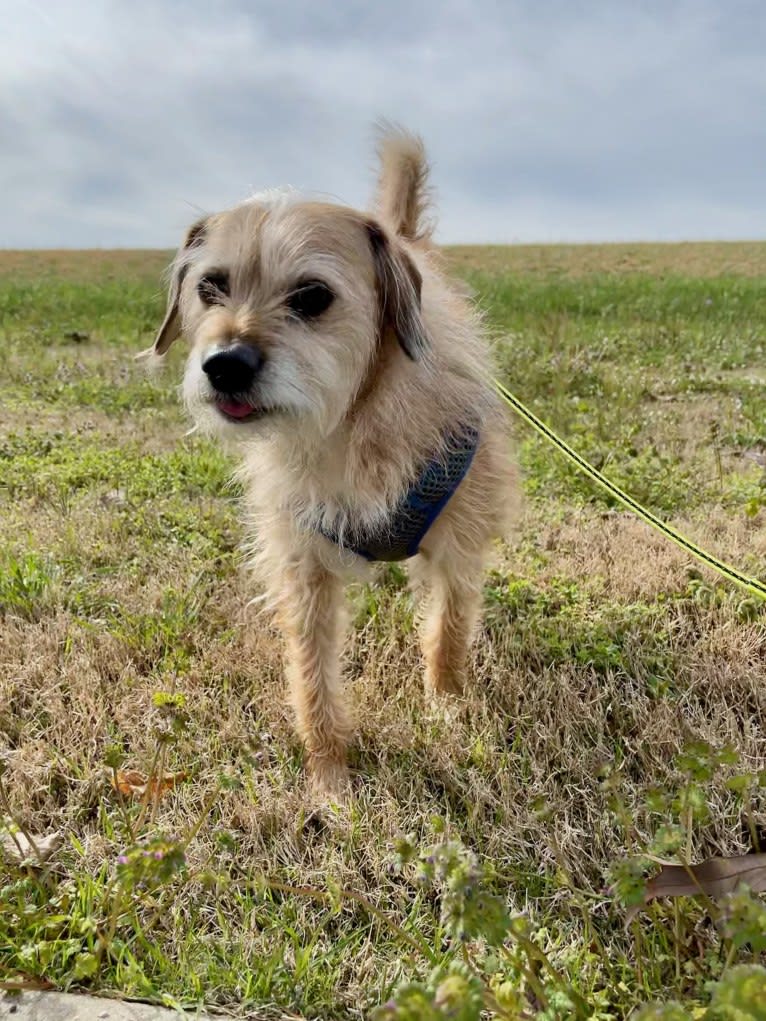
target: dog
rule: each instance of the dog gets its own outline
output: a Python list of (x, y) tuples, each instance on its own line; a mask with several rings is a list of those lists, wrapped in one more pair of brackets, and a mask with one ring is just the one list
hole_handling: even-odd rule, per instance
[(231, 209), (202, 218), (189, 229), (170, 269), (167, 313), (149, 355), (162, 356), (182, 333), (192, 342), (183, 382), (184, 402), (200, 429), (237, 446), (250, 538), (249, 554), (283, 633), (291, 698), (311, 777), (322, 792), (338, 793), (347, 779), (346, 753), (353, 727), (343, 695), (340, 665), (344, 582), (364, 575), (376, 561), (408, 560), (411, 583), (420, 595), (426, 686), (434, 692), (463, 693), (471, 639), (480, 614), (483, 570), (492, 540), (503, 533), (517, 487), (506, 419), (491, 382), (489, 343), (481, 318), (461, 287), (446, 278), (432, 237), (429, 168), (421, 139), (389, 125), (379, 138), (380, 174), (371, 213), (279, 190), (260, 193)]

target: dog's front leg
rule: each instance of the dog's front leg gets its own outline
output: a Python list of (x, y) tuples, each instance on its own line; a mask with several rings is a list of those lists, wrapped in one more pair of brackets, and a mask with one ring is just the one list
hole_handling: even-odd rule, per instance
[(463, 694), (469, 651), (481, 604), (482, 560), (478, 553), (472, 556), (460, 557), (456, 554), (440, 562), (427, 562), (415, 567), (414, 578), (418, 585), (426, 587), (428, 591), (423, 622), (422, 642), (426, 663), (426, 688), (431, 691), (456, 694)]
[(325, 569), (309, 554), (305, 559), (291, 565), (284, 573), (280, 616), (287, 643), (287, 670), (298, 731), (306, 746), (309, 770), (315, 783), (322, 791), (338, 793), (346, 777), (346, 750), (351, 730), (349, 715), (343, 698), (340, 670), (340, 647), (343, 630), (343, 593), (340, 579)]

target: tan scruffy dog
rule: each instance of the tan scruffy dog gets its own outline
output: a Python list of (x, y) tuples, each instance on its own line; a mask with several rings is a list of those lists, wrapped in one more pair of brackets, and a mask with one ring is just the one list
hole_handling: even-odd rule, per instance
[(394, 129), (384, 131), (380, 144), (381, 172), (372, 214), (279, 191), (260, 194), (233, 209), (201, 219), (191, 228), (173, 263), (168, 311), (151, 352), (162, 356), (182, 331), (192, 343), (184, 381), (185, 402), (200, 428), (238, 443), (252, 533), (253, 559), (285, 635), (292, 700), (312, 775), (321, 789), (338, 791), (346, 774), (346, 750), (352, 729), (340, 677), (344, 581), (374, 561), (410, 558), (412, 580), (423, 595), (423, 640), (427, 686), (438, 692), (462, 692), (472, 632), (479, 613), (483, 563), (492, 538), (500, 533), (515, 488), (505, 420), (491, 384), (487, 343), (479, 318), (462, 293), (444, 278), (431, 243), (427, 214), (427, 165), (421, 140)]

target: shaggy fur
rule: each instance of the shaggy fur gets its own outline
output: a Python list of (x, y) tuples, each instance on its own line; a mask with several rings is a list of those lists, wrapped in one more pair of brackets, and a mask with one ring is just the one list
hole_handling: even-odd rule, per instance
[[(185, 402), (200, 427), (238, 445), (252, 540), (252, 559), (285, 636), (292, 700), (312, 775), (323, 790), (337, 789), (345, 775), (346, 748), (353, 728), (343, 696), (340, 667), (344, 581), (369, 569), (364, 561), (342, 545), (367, 528), (383, 525), (426, 461), (444, 454), (449, 431), (466, 424), (478, 427), (481, 441), (470, 469), (411, 561), (411, 576), (422, 599), (426, 683), (437, 692), (462, 692), (471, 637), (479, 612), (483, 564), (492, 538), (501, 532), (515, 486), (504, 417), (490, 383), (488, 344), (476, 311), (439, 270), (427, 218), (427, 166), (421, 141), (398, 130), (387, 130), (380, 142), (381, 172), (373, 214), (308, 200), (288, 192), (270, 192), (193, 225), (172, 266), (168, 312), (152, 351), (162, 355), (182, 331), (193, 342), (184, 379)], [(251, 388), (236, 397), (254, 408), (251, 419), (228, 421), (201, 365), (207, 355), (234, 342), (252, 346), (264, 360)], [(323, 314), (307, 320), (291, 313), (286, 303), (294, 289), (306, 280), (323, 282), (335, 297)], [(199, 281), (213, 271), (229, 273), (228, 293), (213, 305), (204, 304), (198, 293)], [(340, 536), (341, 547), (320, 535), (319, 526)]]

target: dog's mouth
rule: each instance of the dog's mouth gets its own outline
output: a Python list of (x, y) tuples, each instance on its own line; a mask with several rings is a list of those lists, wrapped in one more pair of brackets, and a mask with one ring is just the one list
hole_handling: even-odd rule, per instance
[(219, 413), (227, 420), (235, 422), (245, 422), (252, 421), (260, 417), (266, 413), (266, 409), (261, 406), (254, 405), (248, 401), (239, 400), (232, 398), (216, 397), (214, 404)]

